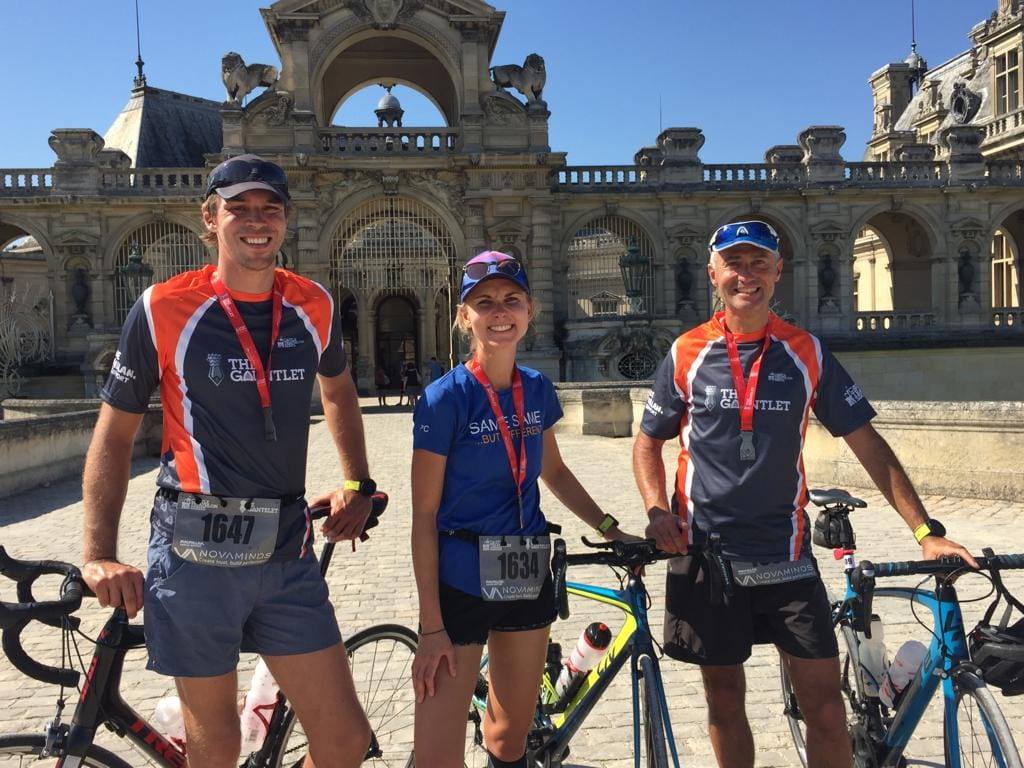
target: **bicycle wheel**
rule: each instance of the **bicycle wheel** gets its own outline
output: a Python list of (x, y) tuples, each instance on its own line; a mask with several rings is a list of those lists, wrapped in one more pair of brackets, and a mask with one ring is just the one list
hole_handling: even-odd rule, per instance
[[(852, 732), (867, 734), (867, 717), (865, 713), (865, 696), (855, 661), (858, 657), (851, 629), (841, 625), (839, 633), (841, 639), (839, 656), (841, 677), (840, 681), (841, 691), (847, 710), (847, 723)], [(798, 702), (784, 662), (780, 655), (780, 678), (784, 712), (797, 753), (802, 765), (807, 766), (805, 721)], [(871, 764), (866, 755), (873, 749), (866, 743), (859, 748), (857, 743), (853, 744), (855, 766), (860, 766)], [(862, 738), (867, 741), (866, 735)]]
[[(411, 667), (417, 644), (417, 636), (411, 629), (398, 625), (379, 625), (355, 633), (345, 644), (358, 697), (371, 725), (374, 737), (365, 761), (368, 765), (410, 768), (413, 764), (413, 721), (415, 698), (411, 683)], [(276, 768), (290, 768), (301, 765), (307, 750), (306, 737), (293, 711), (289, 711), (283, 724), (283, 745), (274, 764)]]
[(640, 680), (639, 678), (640, 695), (642, 739), (645, 750), (645, 765), (651, 768), (668, 768), (669, 763), (663, 717), (661, 697), (653, 660), (648, 656), (641, 656), (639, 663)]
[(960, 670), (955, 673), (956, 705), (956, 718), (946, 722), (944, 733), (946, 765), (957, 765), (967, 768), (975, 766), (998, 766), (1002, 768), (1021, 768), (1022, 762), (1011, 732), (992, 692), (978, 676), (967, 670)]
[[(40, 756), (46, 742), (43, 735), (30, 734), (0, 735), (0, 767), (5, 768), (18, 768), (35, 764), (38, 760), (45, 759)], [(86, 758), (81, 764), (87, 768), (131, 768), (130, 764), (101, 747), (94, 745), (89, 747)], [(51, 757), (47, 761), (55, 759)]]

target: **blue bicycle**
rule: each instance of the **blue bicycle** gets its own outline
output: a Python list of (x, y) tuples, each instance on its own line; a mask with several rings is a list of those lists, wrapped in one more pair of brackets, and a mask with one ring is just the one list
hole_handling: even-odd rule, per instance
[[(832, 549), (843, 559), (848, 589), (843, 599), (833, 604), (833, 618), (840, 640), (841, 688), (848, 707), (848, 725), (857, 767), (904, 766), (903, 752), (940, 685), (944, 702), (943, 722), (945, 765), (955, 768), (978, 765), (1021, 768), (1022, 761), (1008, 724), (987, 682), (1009, 695), (1024, 693), (1024, 620), (1009, 628), (1010, 605), (1024, 612), (1024, 606), (1008, 592), (999, 574), (1003, 570), (1024, 568), (1024, 554), (996, 556), (986, 549), (976, 572), (958, 558), (929, 561), (872, 563), (855, 559), (855, 538), (849, 514), (866, 503), (838, 490), (811, 492), (811, 500), (823, 508), (815, 524), (815, 543)], [(877, 686), (868, 685), (861, 662), (861, 644), (870, 637), (874, 597), (893, 598), (926, 608), (932, 613), (931, 641), (924, 662), (890, 709), (877, 696)], [(968, 573), (987, 575), (996, 598), (980, 623), (968, 636), (965, 632), (955, 580)], [(802, 764), (807, 765), (804, 719), (783, 663), (781, 673), (784, 709)], [(922, 575), (934, 579), (932, 586), (875, 588), (879, 577)], [(989, 624), (996, 606), (1004, 598), (1008, 607), (998, 628)]]

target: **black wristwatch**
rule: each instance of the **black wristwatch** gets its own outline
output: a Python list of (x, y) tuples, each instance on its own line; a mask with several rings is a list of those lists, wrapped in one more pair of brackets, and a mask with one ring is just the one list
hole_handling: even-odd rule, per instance
[(373, 496), (377, 489), (375, 481), (371, 479), (365, 479), (363, 480), (345, 480), (343, 484), (343, 489), (356, 491), (361, 495), (368, 497)]
[(946, 537), (946, 530), (943, 524), (934, 518), (928, 518), (926, 521), (914, 529), (913, 533), (916, 541), (920, 544), (926, 536)]

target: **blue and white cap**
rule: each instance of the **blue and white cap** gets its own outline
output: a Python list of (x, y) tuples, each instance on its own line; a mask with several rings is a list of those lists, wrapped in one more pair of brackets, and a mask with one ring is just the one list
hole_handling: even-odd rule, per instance
[(712, 236), (709, 242), (709, 250), (713, 253), (720, 252), (741, 244), (749, 244), (771, 252), (778, 256), (780, 255), (780, 241), (778, 233), (772, 226), (762, 221), (753, 220), (729, 223), (718, 228)]

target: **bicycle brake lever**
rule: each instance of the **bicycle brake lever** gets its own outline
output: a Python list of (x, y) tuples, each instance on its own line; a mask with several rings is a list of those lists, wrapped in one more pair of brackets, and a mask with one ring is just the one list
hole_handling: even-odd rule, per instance
[(597, 549), (612, 549), (616, 542), (612, 541), (602, 542), (594, 542), (590, 540), (585, 536), (581, 536), (581, 540), (584, 545), (590, 548)]

